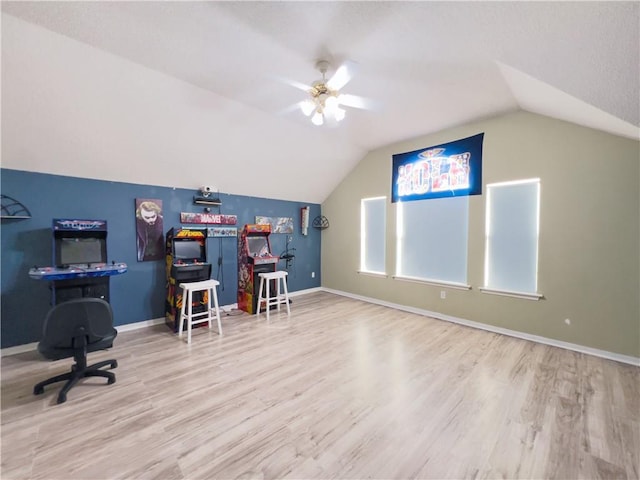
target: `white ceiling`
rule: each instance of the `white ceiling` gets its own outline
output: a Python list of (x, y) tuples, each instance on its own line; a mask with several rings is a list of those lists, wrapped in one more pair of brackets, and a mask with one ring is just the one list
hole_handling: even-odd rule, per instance
[[(248, 107), (245, 114), (258, 116), (261, 123), (268, 114), (282, 133), (262, 147), (265, 160), (282, 176), (288, 161), (309, 162), (310, 172), (318, 172), (311, 164), (322, 163), (322, 173), (306, 178), (305, 197), (295, 190), (290, 192), (252, 191), (255, 196), (322, 202), (350, 169), (370, 150), (381, 146), (520, 108), (637, 139), (640, 125), (640, 2), (195, 2), (2, 2), (3, 12), (194, 85)], [(337, 128), (316, 127), (298, 110), (288, 108), (306, 96), (286, 80), (309, 84), (320, 77), (314, 66), (319, 58), (327, 58), (335, 68), (347, 59), (358, 63), (358, 73), (342, 91), (376, 100), (378, 108), (371, 111), (348, 109), (346, 119)], [(293, 153), (285, 131), (302, 134), (308, 152), (324, 152), (321, 157)], [(226, 192), (246, 194), (231, 178), (220, 178)], [(325, 145), (333, 145), (344, 154), (329, 155)], [(298, 176), (279, 183), (285, 186), (303, 180)]]

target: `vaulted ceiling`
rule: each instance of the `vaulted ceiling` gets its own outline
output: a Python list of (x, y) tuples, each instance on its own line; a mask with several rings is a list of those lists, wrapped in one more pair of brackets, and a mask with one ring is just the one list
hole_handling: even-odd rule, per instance
[[(370, 149), (518, 109), (523, 109), (637, 139), (640, 125), (640, 11), (638, 2), (22, 2), (3, 2), (2, 13), (41, 27), (187, 83), (240, 105), (247, 124), (264, 125), (270, 135), (258, 148), (267, 169), (260, 173), (261, 185), (241, 183), (234, 168), (218, 173), (214, 181), (226, 192), (321, 203), (345, 175)], [(318, 59), (327, 59), (334, 68), (346, 60), (357, 63), (357, 72), (342, 92), (370, 98), (376, 107), (370, 110), (347, 108), (346, 119), (336, 127), (316, 127), (294, 105), (306, 96), (295, 84), (310, 84), (320, 77), (314, 65)], [(254, 152), (236, 138), (238, 154), (235, 160), (241, 166)], [(176, 185), (176, 179), (157, 180), (158, 184)], [(122, 171), (120, 180), (138, 182)], [(193, 179), (186, 179), (183, 187), (197, 186)], [(3, 36), (3, 52), (12, 45)]]

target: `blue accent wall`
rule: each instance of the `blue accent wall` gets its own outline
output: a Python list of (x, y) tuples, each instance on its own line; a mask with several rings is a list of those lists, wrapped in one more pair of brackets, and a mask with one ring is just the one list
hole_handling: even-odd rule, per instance
[[(108, 261), (125, 262), (128, 266), (127, 273), (110, 277), (110, 302), (113, 308), (115, 326), (164, 317), (165, 283), (165, 261), (137, 262), (136, 253), (135, 198), (155, 198), (163, 201), (164, 231), (180, 226), (180, 212), (203, 212), (203, 206), (193, 204), (194, 190), (85, 179), (6, 169), (1, 169), (0, 185), (2, 193), (19, 201), (30, 210), (32, 218), (24, 220), (2, 220), (1, 231), (1, 348), (36, 342), (41, 338), (42, 324), (52, 301), (48, 281), (30, 279), (27, 271), (34, 266), (52, 266), (52, 218), (98, 219), (107, 221), (108, 230), (107, 243)], [(300, 207), (310, 206), (310, 222), (321, 213), (320, 205), (220, 193), (222, 205), (211, 209), (211, 213), (237, 215), (239, 231), (246, 224), (255, 222), (255, 216), (292, 217), (295, 223), (290, 246), (295, 248), (295, 260), (289, 271), (288, 284), (290, 292), (321, 286), (321, 232), (309, 226), (307, 237), (300, 233)], [(236, 304), (237, 284), (237, 238), (207, 238), (208, 260), (212, 265), (212, 277), (220, 280), (219, 299), (221, 305)], [(279, 255), (286, 249), (287, 234), (271, 234), (270, 239), (273, 253)], [(285, 269), (285, 263), (281, 260), (277, 269)], [(187, 227), (205, 227), (205, 225), (183, 225)], [(222, 267), (218, 267), (218, 257), (222, 257)]]

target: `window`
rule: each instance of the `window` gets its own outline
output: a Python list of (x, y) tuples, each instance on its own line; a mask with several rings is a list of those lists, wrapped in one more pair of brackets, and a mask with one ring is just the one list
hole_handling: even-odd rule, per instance
[(469, 196), (456, 197), (397, 203), (397, 229), (396, 278), (448, 285), (454, 287), (467, 288), (467, 249)]
[(386, 197), (376, 197), (361, 200), (361, 253), (360, 272), (385, 274), (385, 246), (386, 224)]
[(519, 181), (491, 184), (487, 185), (485, 239), (485, 286), (482, 290), (488, 293), (498, 293), (536, 299), (542, 297), (537, 292), (537, 275), (540, 201), (540, 179), (529, 179)]

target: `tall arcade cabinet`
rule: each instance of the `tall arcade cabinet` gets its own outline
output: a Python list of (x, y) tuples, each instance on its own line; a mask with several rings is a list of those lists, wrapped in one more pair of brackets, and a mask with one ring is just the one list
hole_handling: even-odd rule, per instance
[(238, 293), (237, 298), (238, 308), (253, 315), (257, 310), (257, 300), (258, 296), (256, 291), (260, 284), (258, 273), (275, 272), (279, 257), (272, 255), (269, 239), (272, 227), (268, 224), (246, 224), (238, 240)]
[[(165, 301), (165, 323), (176, 333), (179, 327), (179, 320), (183, 299), (183, 290), (178, 286), (182, 283), (188, 283), (209, 280), (212, 269), (211, 263), (207, 263), (206, 240), (206, 230), (202, 229), (178, 228), (172, 228), (166, 233), (166, 265), (167, 295)], [(200, 313), (206, 310), (207, 299), (206, 292), (194, 292), (193, 299), (193, 313)]]

